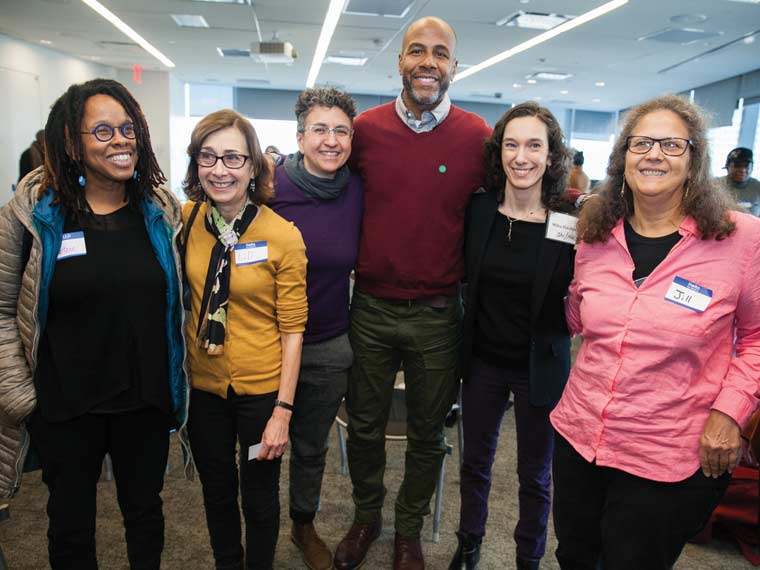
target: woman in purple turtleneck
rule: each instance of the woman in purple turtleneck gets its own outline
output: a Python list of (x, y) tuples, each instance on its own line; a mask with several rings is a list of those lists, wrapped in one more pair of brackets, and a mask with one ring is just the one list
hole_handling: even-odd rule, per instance
[(290, 425), (291, 452), (290, 465), (290, 515), (292, 520), (291, 539), (302, 551), (305, 563), (312, 569), (327, 570), (332, 568), (332, 553), (316, 533), (313, 523), (318, 505), (327, 449), (327, 437), (346, 389), (349, 370), (354, 357), (348, 339), (349, 317), (349, 277), (357, 259), (363, 202), (363, 191), (360, 176), (350, 173), (346, 163), (351, 152), (355, 106), (351, 96), (334, 89), (314, 88), (301, 92), (296, 103), (298, 152), (276, 168), (275, 197), (268, 206), (298, 227), (305, 243), (308, 262), (307, 275), (308, 318), (293, 414)]

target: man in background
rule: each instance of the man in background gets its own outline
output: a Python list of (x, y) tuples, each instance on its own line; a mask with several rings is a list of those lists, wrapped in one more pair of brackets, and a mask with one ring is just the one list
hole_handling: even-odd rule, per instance
[(722, 179), (726, 187), (733, 195), (739, 205), (747, 211), (756, 216), (760, 216), (760, 181), (750, 176), (753, 164), (753, 150), (743, 147), (739, 147), (732, 150), (728, 155), (726, 161), (727, 176)]

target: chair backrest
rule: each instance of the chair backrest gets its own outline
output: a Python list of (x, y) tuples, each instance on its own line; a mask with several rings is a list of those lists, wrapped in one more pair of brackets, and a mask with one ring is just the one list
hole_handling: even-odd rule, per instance
[(760, 467), (760, 407), (750, 418), (743, 430), (742, 437), (747, 441), (747, 456), (743, 462), (749, 466)]

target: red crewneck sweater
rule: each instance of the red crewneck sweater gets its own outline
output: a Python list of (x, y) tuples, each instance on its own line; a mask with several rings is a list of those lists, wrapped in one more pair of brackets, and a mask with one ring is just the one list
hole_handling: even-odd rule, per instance
[(362, 291), (379, 297), (407, 299), (433, 295), (452, 295), (458, 292), (458, 284), (464, 274), (463, 251), (463, 229), (465, 210), (472, 194), (484, 184), (483, 143), (492, 131), (481, 117), (453, 106), (444, 121), (430, 132), (414, 133), (397, 115), (394, 101), (363, 112), (356, 120), (351, 159), (352, 169), (360, 173), (365, 184), (365, 206), (359, 255), (356, 269), (357, 285)]

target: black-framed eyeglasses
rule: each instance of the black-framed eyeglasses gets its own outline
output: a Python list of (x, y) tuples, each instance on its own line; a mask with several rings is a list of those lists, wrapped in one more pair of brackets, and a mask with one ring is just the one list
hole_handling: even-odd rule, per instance
[(308, 130), (315, 135), (321, 137), (327, 137), (331, 132), (339, 139), (345, 139), (353, 134), (353, 129), (343, 126), (332, 127), (322, 124), (313, 124), (304, 128), (304, 131)]
[(211, 167), (215, 166), (218, 160), (222, 160), (224, 166), (230, 169), (238, 169), (243, 167), (246, 162), (250, 157), (242, 154), (231, 153), (220, 156), (205, 151), (197, 152), (196, 159), (198, 165), (205, 167)]
[(655, 143), (659, 144), (662, 153), (668, 156), (682, 156), (692, 144), (690, 140), (676, 137), (670, 137), (658, 139), (645, 136), (629, 136), (626, 140), (627, 150), (636, 154), (646, 154), (654, 147)]
[(125, 139), (136, 139), (136, 133), (135, 124), (132, 122), (127, 122), (117, 127), (113, 127), (109, 124), (103, 123), (97, 125), (90, 131), (82, 131), (81, 134), (90, 134), (95, 136), (98, 141), (105, 142), (111, 141), (117, 129)]

